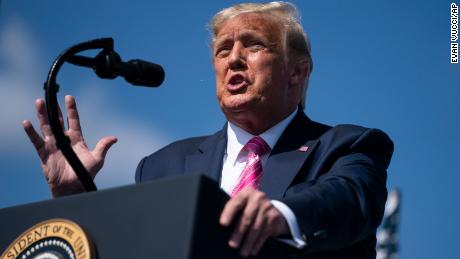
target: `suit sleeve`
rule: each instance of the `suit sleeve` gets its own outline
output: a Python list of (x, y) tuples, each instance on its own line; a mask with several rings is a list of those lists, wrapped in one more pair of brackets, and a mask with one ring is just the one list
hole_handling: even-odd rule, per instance
[[(339, 249), (358, 242), (374, 233), (382, 219), (387, 193), (386, 186), (387, 170), (393, 151), (393, 144), (386, 134), (379, 130), (373, 129), (367, 129), (347, 143), (343, 145), (334, 152), (330, 152), (323, 162), (327, 165), (315, 180), (297, 184), (291, 187), (286, 194), (283, 202), (292, 209), (297, 218), (301, 230), (307, 238), (307, 252), (315, 252)], [(315, 233), (322, 233), (319, 237), (314, 238)]]

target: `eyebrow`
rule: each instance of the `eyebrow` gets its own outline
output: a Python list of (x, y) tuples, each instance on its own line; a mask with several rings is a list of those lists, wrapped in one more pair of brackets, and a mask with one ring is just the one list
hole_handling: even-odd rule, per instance
[[(245, 30), (238, 34), (237, 40), (245, 40), (255, 38), (260, 38), (265, 41), (268, 40), (267, 37), (263, 36), (260, 32), (259, 34), (256, 30)], [(223, 44), (229, 41), (233, 41), (234, 40), (233, 37), (227, 34), (220, 37), (216, 37), (216, 39), (214, 43), (215, 46)]]
[(217, 38), (216, 39), (213, 44), (213, 46), (218, 46), (226, 43), (227, 42), (232, 41), (232, 37), (231, 37), (223, 36), (225, 37)]

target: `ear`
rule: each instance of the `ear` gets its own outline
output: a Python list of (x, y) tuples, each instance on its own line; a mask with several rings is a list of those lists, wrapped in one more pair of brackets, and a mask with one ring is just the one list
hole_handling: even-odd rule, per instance
[(309, 75), (310, 71), (310, 66), (307, 60), (300, 60), (292, 64), (291, 72), (289, 80), (289, 85), (292, 86), (296, 86), (303, 85), (305, 81)]

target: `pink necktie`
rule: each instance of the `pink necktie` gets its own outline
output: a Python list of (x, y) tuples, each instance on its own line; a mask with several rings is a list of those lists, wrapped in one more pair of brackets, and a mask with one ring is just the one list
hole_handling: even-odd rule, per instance
[(242, 149), (248, 151), (248, 155), (246, 164), (244, 168), (239, 177), (236, 185), (232, 191), (231, 196), (235, 196), (237, 193), (246, 187), (250, 186), (256, 189), (258, 188), (262, 174), (262, 170), (261, 157), (262, 156), (270, 151), (270, 147), (261, 137), (257, 136), (251, 139)]

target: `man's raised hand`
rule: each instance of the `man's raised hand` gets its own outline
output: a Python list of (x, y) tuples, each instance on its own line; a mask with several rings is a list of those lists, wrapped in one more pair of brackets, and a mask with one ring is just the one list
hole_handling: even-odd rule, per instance
[[(42, 135), (38, 134), (30, 121), (25, 119), (23, 122), (23, 127), (34, 146), (40, 158), (42, 168), (49, 186), (54, 197), (66, 195), (83, 191), (83, 187), (75, 173), (64, 157), (62, 153), (56, 146), (56, 141), (51, 129), (48, 118), (45, 103), (43, 99), (37, 99), (35, 103), (38, 120)], [(68, 126), (64, 134), (70, 138), (72, 148), (90, 174), (93, 179), (98, 171), (102, 168), (107, 152), (112, 145), (117, 142), (117, 138), (113, 136), (108, 136), (101, 139), (93, 150), (90, 151), (84, 140), (82, 132), (78, 113), (75, 100), (72, 96), (67, 95), (65, 98), (65, 104), (68, 116), (67, 120)], [(61, 112), (60, 117), (61, 124), (64, 129), (64, 121)]]

